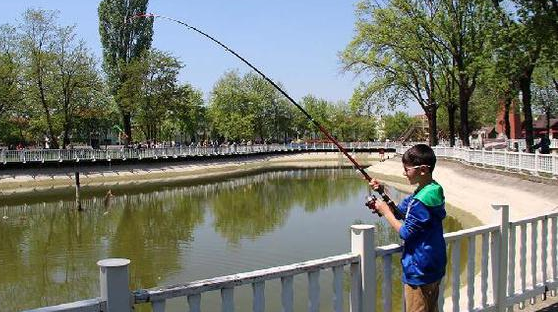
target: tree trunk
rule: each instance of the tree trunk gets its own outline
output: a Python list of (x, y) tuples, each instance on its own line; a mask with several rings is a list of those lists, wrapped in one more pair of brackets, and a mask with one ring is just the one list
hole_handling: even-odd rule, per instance
[(547, 134), (549, 138), (551, 133), (551, 128), (550, 123), (551, 113), (550, 109), (546, 109), (545, 111), (546, 117), (546, 124)]
[(122, 113), (123, 117), (124, 131), (125, 136), (124, 141), (125, 146), (128, 146), (131, 141), (132, 137), (131, 128), (131, 116), (130, 112), (124, 112)]
[(533, 151), (534, 140), (533, 129), (533, 123), (531, 101), (531, 87), (532, 73), (534, 68), (531, 66), (525, 69), (524, 74), (520, 77), (519, 81), (520, 89), (522, 93), (522, 105), (524, 117), (525, 134), (526, 144), (526, 148), (527, 152), (532, 153)]
[(437, 129), (437, 119), (436, 121), (437, 106), (432, 104), (428, 107), (427, 115), (429, 126), (429, 145), (431, 146), (435, 146), (438, 144)]
[(505, 134), (508, 139), (512, 138), (511, 137), (511, 128), (509, 116), (512, 102), (511, 92), (512, 91), (508, 90), (505, 92), (504, 107), (504, 124)]
[(452, 103), (451, 103), (447, 105), (448, 115), (449, 132), (450, 140), (450, 145), (451, 147), (455, 146), (455, 115), (457, 108), (457, 106)]
[(468, 107), (470, 96), (470, 90), (462, 82), (459, 87), (459, 99), (460, 121), (460, 135), (464, 146), (470, 146), (469, 135), (470, 131), (469, 127), (468, 112)]
[(66, 149), (66, 146), (69, 145), (70, 142), (69, 137), (69, 127), (67, 126), (64, 127), (63, 139), (63, 143), (62, 148), (65, 149)]
[[(37, 83), (38, 89), (39, 89), (40, 99), (43, 108), (45, 113), (45, 115), (47, 122), (48, 132), (49, 130), (48, 136), (50, 137), (50, 141), (53, 149), (58, 149), (59, 147), (58, 141), (53, 129), (53, 124), (49, 106), (47, 101), (46, 99), (45, 92), (42, 80), (43, 79), (39, 76)], [(39, 71), (36, 75), (40, 75)]]

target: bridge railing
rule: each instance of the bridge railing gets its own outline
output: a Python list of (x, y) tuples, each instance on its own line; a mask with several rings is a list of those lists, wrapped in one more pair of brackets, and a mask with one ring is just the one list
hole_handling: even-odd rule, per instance
[[(155, 312), (165, 311), (166, 300), (186, 296), (190, 311), (202, 311), (201, 296), (213, 291), (219, 291), (221, 295), (221, 311), (234, 311), (234, 290), (242, 285), (252, 285), (252, 311), (265, 311), (266, 296), (278, 295), (265, 293), (265, 283), (272, 280), (281, 280), (281, 290), (280, 295), (283, 311), (293, 311), (293, 277), (303, 274), (307, 275), (308, 311), (320, 311), (320, 275), (329, 270), (333, 276), (333, 290), (332, 305), (334, 311), (344, 311), (344, 287), (349, 286), (349, 306), (351, 311), (393, 311), (394, 301), (393, 285), (401, 282), (395, 278), (392, 267), (393, 257), (401, 252), (402, 246), (395, 244), (376, 247), (374, 225), (354, 225), (351, 229), (351, 252), (345, 254), (283, 266), (203, 280), (177, 285), (130, 291), (128, 287), (128, 259), (103, 260), (98, 262), (101, 272), (101, 297), (96, 299), (40, 309), (32, 311), (131, 311), (134, 305), (150, 303)], [(509, 222), (509, 207), (505, 205), (493, 205), (500, 213), (500, 224), (482, 226), (445, 234), (449, 262), (440, 289), (444, 290), (439, 298), (439, 305), (445, 311), (503, 311), (515, 305), (523, 306), (545, 297), (550, 290), (555, 294), (558, 286), (557, 222), (558, 212)], [(343, 282), (344, 271), (347, 266), (350, 272), (348, 284)], [(379, 275), (378, 268), (383, 273), (381, 285), (376, 285)]]
[[(84, 148), (76, 149), (34, 149), (12, 150), (0, 149), (0, 164), (15, 163), (40, 162), (66, 162), (93, 161), (101, 160), (105, 161), (135, 159), (148, 159), (171, 158), (198, 156), (249, 154), (285, 151), (336, 151), (337, 149), (333, 143), (292, 143), (288, 144), (235, 145), (211, 146), (188, 146), (153, 148), (133, 148), (99, 149), (88, 149)], [(379, 148), (395, 148), (395, 142), (342, 142), (341, 144), (350, 151), (362, 149)]]
[[(558, 174), (558, 154), (552, 154), (529, 153), (491, 150), (476, 150), (467, 148), (445, 147), (436, 146), (432, 149), (438, 157), (443, 157), (450, 158), (469, 163), (484, 166), (488, 166), (504, 170), (527, 171), (535, 175), (544, 174), (551, 175), (557, 178)], [(395, 151), (399, 154), (404, 153), (410, 146), (398, 146)]]

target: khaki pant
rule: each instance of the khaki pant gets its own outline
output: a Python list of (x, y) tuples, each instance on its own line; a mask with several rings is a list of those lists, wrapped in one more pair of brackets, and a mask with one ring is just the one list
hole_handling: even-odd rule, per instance
[(405, 284), (404, 288), (405, 294), (405, 298), (406, 312), (438, 312), (438, 303), (439, 287), (440, 281), (438, 281), (433, 283), (424, 285), (417, 286)]

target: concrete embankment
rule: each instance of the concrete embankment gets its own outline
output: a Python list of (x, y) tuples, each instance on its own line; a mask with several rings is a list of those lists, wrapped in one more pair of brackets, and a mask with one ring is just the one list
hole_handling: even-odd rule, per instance
[[(165, 162), (137, 162), (128, 164), (124, 163), (113, 165), (80, 166), (55, 168), (37, 168), (0, 170), (0, 196), (20, 195), (31, 192), (51, 191), (70, 188), (74, 186), (74, 172), (79, 171), (82, 186), (89, 187), (134, 184), (142, 183), (149, 184), (200, 183), (265, 171), (281, 169), (351, 167), (350, 162), (341, 154), (337, 152), (320, 152), (318, 153), (304, 153), (284, 155), (258, 156), (239, 155), (235, 157), (219, 159), (206, 159)], [(367, 166), (377, 162), (377, 153), (357, 153), (353, 155), (362, 165)]]

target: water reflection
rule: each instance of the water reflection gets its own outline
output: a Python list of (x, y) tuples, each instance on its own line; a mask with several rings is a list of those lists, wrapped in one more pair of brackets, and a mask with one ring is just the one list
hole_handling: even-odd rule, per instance
[[(94, 263), (99, 259), (110, 257), (123, 257), (131, 259), (131, 288), (136, 289), (183, 282), (312, 259), (347, 252), (349, 248), (349, 225), (356, 223), (377, 223), (379, 244), (398, 242), (398, 236), (363, 207), (363, 202), (367, 189), (361, 178), (351, 170), (319, 170), (277, 171), (196, 186), (162, 186), (155, 190), (150, 186), (144, 189), (139, 187), (130, 192), (114, 190), (109, 206), (105, 204), (104, 195), (109, 189), (96, 190), (93, 196), (85, 196), (82, 213), (73, 210), (74, 202), (65, 195), (54, 201), (40, 202), (35, 198), (30, 205), (11, 205), (7, 201), (0, 211), (4, 219), (0, 221), (0, 301), (5, 309), (12, 311), (90, 298), (98, 296), (98, 269)], [(459, 228), (459, 224), (451, 219), (446, 231)], [(203, 305), (210, 310), (217, 309), (216, 302), (208, 302)], [(390, 190), (397, 201), (403, 195), (394, 190)], [(238, 302), (250, 301), (241, 297)]]

